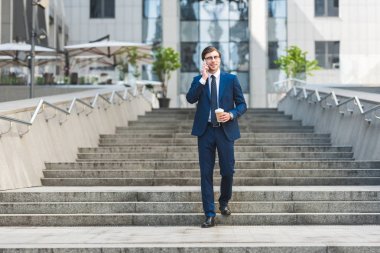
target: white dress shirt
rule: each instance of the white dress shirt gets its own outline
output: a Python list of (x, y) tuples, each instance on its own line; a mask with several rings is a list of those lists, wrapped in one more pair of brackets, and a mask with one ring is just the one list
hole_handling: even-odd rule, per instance
[[(217, 98), (217, 104), (219, 109), (219, 93), (220, 75), (220, 69), (218, 69), (218, 71), (213, 74), (209, 73), (208, 72), (208, 76), (209, 90), (211, 95), (211, 82), (212, 80), (211, 75), (214, 75), (216, 80)], [(206, 83), (206, 79), (205, 81), (202, 77), (199, 82), (203, 85), (207, 84)], [(211, 109), (209, 115), (209, 120), (207, 121), (211, 122)]]

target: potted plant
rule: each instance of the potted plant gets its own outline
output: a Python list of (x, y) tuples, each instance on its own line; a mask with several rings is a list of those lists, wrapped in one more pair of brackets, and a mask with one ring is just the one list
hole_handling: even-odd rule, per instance
[(158, 78), (162, 83), (161, 88), (162, 93), (162, 97), (158, 98), (160, 107), (169, 107), (170, 99), (171, 98), (167, 98), (167, 84), (171, 77), (171, 72), (181, 67), (180, 58), (179, 53), (172, 48), (168, 47), (167, 48), (163, 47), (158, 47), (155, 51), (155, 59), (153, 63), (153, 71), (157, 74)]
[(302, 51), (298, 46), (292, 46), (286, 49), (286, 55), (281, 56), (278, 60), (274, 61), (275, 64), (279, 66), (279, 68), (285, 72), (287, 78), (292, 78), (305, 79), (307, 75), (312, 76), (312, 71), (322, 69), (318, 65), (318, 60), (312, 60), (310, 61), (306, 59), (307, 52)]

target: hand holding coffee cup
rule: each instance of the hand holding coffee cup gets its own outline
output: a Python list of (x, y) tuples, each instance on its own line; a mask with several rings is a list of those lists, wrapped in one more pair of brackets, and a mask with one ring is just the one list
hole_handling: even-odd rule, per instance
[(215, 110), (216, 117), (218, 122), (225, 122), (220, 118), (222, 117), (224, 113), (224, 109), (220, 108), (219, 108)]

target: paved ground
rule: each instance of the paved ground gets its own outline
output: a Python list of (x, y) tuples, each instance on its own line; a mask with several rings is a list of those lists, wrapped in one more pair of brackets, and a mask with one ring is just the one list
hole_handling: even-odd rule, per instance
[(209, 229), (202, 229), (198, 227), (57, 227), (53, 228), (45, 227), (12, 227), (0, 228), (0, 248), (52, 248), (58, 248), (62, 247), (69, 248), (96, 247), (155, 247), (218, 246), (232, 247), (237, 245), (245, 247), (254, 246), (311, 246), (380, 246), (380, 226), (245, 226), (219, 226)]

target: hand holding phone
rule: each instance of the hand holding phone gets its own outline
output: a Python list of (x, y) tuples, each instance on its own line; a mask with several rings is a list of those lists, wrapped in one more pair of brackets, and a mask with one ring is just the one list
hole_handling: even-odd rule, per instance
[(208, 77), (208, 73), (209, 67), (205, 61), (203, 61), (202, 66), (201, 72), (202, 78), (206, 80)]

